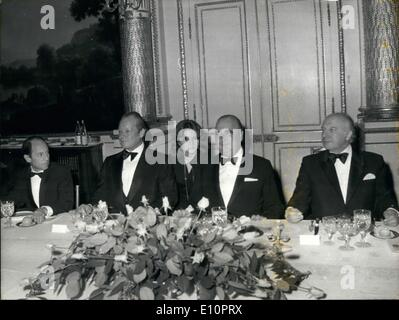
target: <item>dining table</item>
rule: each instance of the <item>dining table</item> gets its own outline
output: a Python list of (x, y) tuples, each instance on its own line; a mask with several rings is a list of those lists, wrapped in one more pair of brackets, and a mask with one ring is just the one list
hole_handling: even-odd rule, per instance
[[(326, 245), (327, 235), (321, 226), (319, 233), (319, 243), (307, 243), (303, 241), (303, 236), (314, 234), (309, 230), (310, 221), (304, 220), (298, 223), (289, 223), (285, 220), (280, 220), (276, 222), (284, 225), (284, 234), (289, 236), (286, 242), (281, 242), (285, 258), (293, 267), (302, 272), (309, 272), (309, 276), (301, 283), (301, 287), (307, 288), (316, 287), (326, 292), (326, 299), (399, 299), (399, 254), (390, 248), (399, 246), (399, 238), (389, 240), (377, 238), (367, 233), (366, 240), (372, 245), (368, 247), (356, 247), (351, 251), (343, 251), (338, 248), (343, 245), (344, 241), (338, 239), (339, 233), (334, 234), (331, 245)], [(71, 213), (63, 213), (41, 223), (30, 227), (22, 227), (15, 225), (7, 228), (4, 217), (1, 222), (1, 299), (25, 299), (27, 292), (23, 287), (24, 279), (36, 276), (40, 271), (40, 266), (51, 258), (51, 253), (49, 249), (50, 245), (54, 245), (58, 247), (68, 247), (79, 232), (73, 225)], [(315, 298), (309, 297), (305, 291), (296, 290), (286, 295), (287, 299), (298, 300)], [(66, 299), (65, 293), (55, 294), (50, 290), (43, 296), (47, 299)], [(351, 245), (358, 241), (359, 235), (351, 239)], [(394, 227), (391, 229), (398, 233), (399, 227)], [(262, 241), (268, 241), (264, 233)], [(83, 294), (82, 299), (87, 298), (88, 294)], [(272, 224), (277, 221), (269, 220)]]

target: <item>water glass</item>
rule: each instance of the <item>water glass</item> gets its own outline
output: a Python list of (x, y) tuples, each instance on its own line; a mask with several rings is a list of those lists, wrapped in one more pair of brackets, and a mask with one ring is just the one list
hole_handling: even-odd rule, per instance
[(323, 244), (329, 245), (333, 245), (334, 243), (332, 240), (332, 238), (334, 234), (337, 230), (337, 220), (335, 216), (326, 216), (322, 218), (322, 223), (323, 227), (326, 232), (328, 236), (328, 240), (323, 242), (325, 243)]
[(351, 251), (355, 249), (354, 247), (350, 246), (350, 238), (356, 235), (359, 231), (356, 222), (350, 219), (348, 220), (343, 219), (337, 222), (337, 229), (341, 234), (344, 238), (345, 242), (345, 245), (339, 247), (340, 250), (347, 251)]
[(5, 217), (7, 218), (7, 223), (6, 228), (8, 224), (8, 227), (12, 227), (11, 218), (14, 213), (15, 207), (14, 208), (14, 203), (13, 201), (5, 200), (6, 201), (1, 201), (1, 214)]
[(354, 244), (358, 247), (370, 247), (371, 245), (370, 243), (365, 241), (365, 238), (371, 226), (372, 217), (371, 216), (371, 212), (370, 210), (360, 209), (356, 209), (358, 210), (354, 210), (354, 222), (356, 223), (362, 239)]
[(228, 217), (226, 208), (222, 207), (213, 207), (211, 208), (212, 218), (212, 222), (216, 224), (217, 225), (223, 225), (227, 223)]

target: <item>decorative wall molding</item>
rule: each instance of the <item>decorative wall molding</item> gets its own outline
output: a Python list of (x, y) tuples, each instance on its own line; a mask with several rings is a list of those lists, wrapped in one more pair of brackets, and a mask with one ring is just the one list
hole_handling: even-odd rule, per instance
[(181, 78), (183, 97), (183, 107), (184, 119), (189, 119), (188, 96), (187, 83), (186, 62), (184, 36), (184, 26), (183, 13), (182, 0), (177, 0), (178, 29), (179, 39), (179, 46), (180, 62), (179, 60), (180, 68)]

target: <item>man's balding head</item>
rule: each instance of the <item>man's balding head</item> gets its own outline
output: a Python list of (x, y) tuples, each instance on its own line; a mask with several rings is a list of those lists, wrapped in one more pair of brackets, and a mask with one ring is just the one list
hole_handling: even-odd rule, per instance
[(224, 157), (229, 158), (233, 156), (238, 152), (241, 147), (241, 143), (243, 138), (243, 126), (240, 120), (236, 116), (232, 115), (224, 115), (219, 118), (216, 123), (216, 128), (218, 132), (219, 136), (219, 149), (221, 153)]
[(219, 131), (220, 128), (227, 129), (243, 129), (243, 126), (241, 122), (236, 116), (232, 115), (224, 115), (219, 118), (216, 123), (216, 127)]
[(120, 121), (119, 126), (119, 138), (121, 145), (124, 149), (132, 150), (139, 146), (143, 141), (146, 131), (148, 127), (146, 123), (139, 113), (135, 112), (130, 112), (123, 115)]
[(322, 127), (322, 138), (323, 146), (330, 151), (334, 153), (339, 153), (343, 151), (353, 141), (355, 132), (354, 123), (352, 119), (346, 114), (342, 113), (334, 113), (327, 116), (323, 122)]

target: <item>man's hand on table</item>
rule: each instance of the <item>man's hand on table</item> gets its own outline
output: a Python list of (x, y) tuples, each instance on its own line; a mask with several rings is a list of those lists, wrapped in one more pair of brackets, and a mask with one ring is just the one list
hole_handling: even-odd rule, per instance
[(385, 210), (383, 214), (384, 218), (384, 224), (391, 227), (395, 227), (399, 225), (399, 212), (393, 208), (389, 208)]
[(297, 223), (303, 220), (304, 219), (303, 215), (301, 211), (297, 209), (292, 207), (288, 207), (285, 212), (285, 217), (288, 222), (293, 223)]
[(47, 218), (51, 216), (52, 216), (53, 212), (52, 208), (47, 206), (42, 206), (34, 211), (33, 216), (33, 220), (38, 224), (43, 223), (45, 220)]

